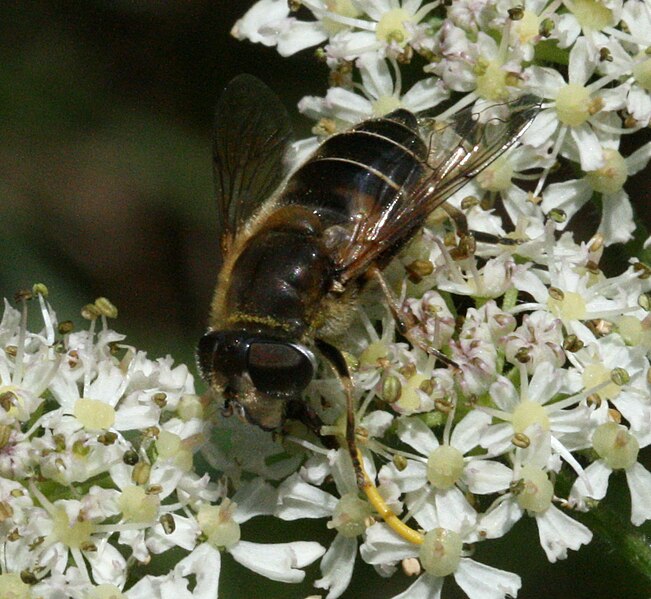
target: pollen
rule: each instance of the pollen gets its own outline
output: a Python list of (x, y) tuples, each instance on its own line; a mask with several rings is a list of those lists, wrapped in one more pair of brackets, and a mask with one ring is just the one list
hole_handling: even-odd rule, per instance
[(602, 363), (593, 363), (585, 366), (582, 377), (584, 388), (588, 390), (606, 382), (609, 383), (597, 391), (598, 395), (603, 399), (611, 400), (617, 398), (621, 391), (621, 387), (612, 381), (612, 371), (604, 366)]
[(53, 522), (51, 536), (58, 541), (70, 548), (77, 549), (89, 543), (91, 538), (92, 524), (90, 521), (77, 521), (72, 524), (64, 508), (55, 508), (52, 514), (52, 518)]
[(197, 514), (197, 521), (202, 531), (206, 536), (209, 543), (217, 548), (229, 549), (239, 542), (241, 536), (240, 525), (232, 519), (237, 505), (226, 498), (219, 506), (211, 505), (202, 505)]
[(340, 498), (334, 510), (332, 520), (326, 524), (329, 529), (334, 528), (346, 538), (353, 538), (363, 534), (366, 529), (371, 513), (371, 508), (368, 502), (358, 497), (356, 493), (347, 493)]
[(482, 98), (493, 101), (503, 101), (508, 99), (509, 94), (507, 86), (508, 75), (507, 71), (502, 68), (502, 64), (498, 61), (487, 61), (482, 68), (482, 73), (476, 77), (476, 91)]
[(590, 92), (583, 86), (578, 84), (570, 83), (559, 90), (556, 99), (556, 109), (559, 120), (563, 123), (572, 127), (576, 127), (584, 123), (590, 116)]
[(127, 521), (138, 523), (148, 523), (153, 522), (157, 515), (159, 503), (159, 498), (155, 495), (147, 495), (143, 487), (131, 485), (123, 489), (118, 501), (118, 505), (122, 514), (123, 518)]
[(521, 44), (525, 44), (531, 41), (539, 35), (541, 20), (534, 12), (525, 10), (521, 19), (514, 23), (514, 29)]
[(581, 320), (586, 318), (587, 309), (585, 299), (579, 294), (575, 292), (566, 291), (559, 297), (549, 297), (547, 303), (550, 310), (554, 315), (560, 318), (564, 321), (573, 320)]
[(463, 456), (459, 450), (448, 445), (442, 445), (431, 452), (427, 462), (427, 477), (430, 483), (438, 489), (445, 490), (450, 488), (455, 485), (462, 475), (464, 467), (464, 463)]
[(528, 400), (524, 400), (517, 406), (513, 412), (512, 419), (512, 424), (515, 434), (524, 433), (533, 424), (537, 424), (545, 431), (550, 430), (550, 424), (548, 415), (544, 407), (534, 401)]
[(609, 422), (601, 425), (595, 430), (592, 441), (594, 449), (609, 467), (613, 469), (627, 469), (634, 465), (637, 461), (640, 447), (637, 439), (628, 431), (626, 427), (613, 422)]
[(651, 92), (651, 58), (647, 58), (647, 59), (643, 61), (636, 64), (632, 69), (632, 73), (637, 83), (644, 89)]
[(419, 553), (420, 560), (423, 567), (429, 574), (439, 577), (443, 577), (455, 572), (461, 560), (463, 544), (460, 535), (454, 531), (442, 528), (436, 528), (426, 533), (422, 544)]
[(115, 423), (115, 411), (113, 407), (103, 401), (84, 398), (80, 398), (75, 402), (74, 409), (74, 415), (77, 419), (87, 431), (100, 431), (110, 428)]
[(542, 469), (526, 463), (521, 470), (522, 481), (523, 485), (517, 496), (517, 501), (521, 508), (536, 513), (544, 512), (551, 505), (553, 497), (553, 486), (546, 473)]
[(386, 12), (378, 22), (376, 30), (376, 36), (379, 40), (387, 42), (393, 41), (403, 45), (408, 39), (408, 33), (403, 23), (410, 20), (410, 15), (404, 8), (396, 8)]
[(575, 16), (583, 29), (587, 29), (595, 31), (599, 31), (608, 26), (614, 25), (612, 11), (605, 6), (604, 3), (598, 0), (574, 0), (563, 2)]
[(594, 191), (608, 195), (612, 195), (621, 190), (628, 177), (628, 169), (624, 158), (617, 150), (611, 149), (604, 149), (603, 153), (604, 157), (604, 165), (597, 170), (588, 172), (585, 177), (588, 184), (592, 187)]
[(477, 177), (477, 181), (481, 187), (487, 191), (494, 192), (504, 192), (510, 188), (512, 179), (514, 173), (512, 164), (506, 158), (502, 157), (493, 162), (490, 166), (480, 173)]

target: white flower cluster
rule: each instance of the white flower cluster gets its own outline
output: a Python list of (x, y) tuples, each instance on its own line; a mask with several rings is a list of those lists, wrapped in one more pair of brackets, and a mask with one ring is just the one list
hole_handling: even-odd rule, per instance
[[(260, 0), (233, 26), (233, 36), (276, 47), (283, 57), (320, 44), (316, 54), (330, 66), (332, 86), (323, 98), (309, 96), (300, 101), (298, 110), (318, 121), (314, 131), (319, 137), (348, 128), (352, 123), (402, 107), (417, 113), (454, 99), (442, 116), (447, 116), (474, 102), (496, 103), (528, 92), (543, 98), (543, 110), (503, 169), (478, 181), (482, 191), (501, 196), (512, 211), (535, 210), (524, 191), (512, 182), (524, 169), (542, 168), (533, 196), (545, 213), (562, 213), (564, 224), (596, 193), (602, 198), (602, 218), (598, 229), (607, 244), (629, 241), (635, 228), (629, 198), (623, 187), (628, 177), (645, 167), (651, 156), (651, 144), (647, 144), (626, 158), (619, 153), (620, 138), (646, 128), (651, 120), (651, 3), (647, 0), (454, 0), (448, 8), (437, 1), (428, 3), (416, 0)], [(576, 163), (583, 177), (543, 187), (548, 173), (560, 160)], [(426, 73), (409, 90), (402, 91), (402, 71)], [(316, 147), (317, 137), (297, 143), (300, 157)]]
[[(297, 143), (298, 152), (308, 152), (325, 136), (401, 106), (419, 114), (445, 102), (444, 118), (471, 104), (501, 102), (527, 92), (543, 97), (542, 111), (517, 147), (491, 165), (449, 201), (465, 213), (471, 228), (513, 243), (481, 244), (469, 255), (458, 254), (446, 219), (434, 213), (424, 230), (386, 271), (426, 345), (445, 354), (454, 366), (440, 367), (433, 356), (400, 340), (378, 297), (367, 297), (343, 348), (354, 368), (359, 443), (366, 469), (389, 508), (415, 533), (411, 540), (397, 535), (360, 492), (348, 450), (324, 449), (300, 424), (289, 422), (282, 439), (231, 418), (209, 423), (189, 370), (167, 358), (152, 361), (106, 326), (117, 311), (103, 298), (84, 309), (90, 328), (76, 333), (68, 322), (58, 322), (41, 285), (19, 297), (19, 311), (5, 303), (0, 339), (0, 595), (18, 598), (216, 598), (224, 553), (259, 575), (291, 584), (302, 581), (307, 567), (321, 557), (317, 586), (330, 599), (342, 596), (350, 584), (357, 554), (386, 578), (400, 569), (415, 579), (396, 599), (439, 599), (445, 579), (451, 575), (471, 599), (499, 599), (519, 593), (520, 576), (472, 560), (472, 546), (504, 536), (524, 516), (535, 518), (541, 550), (552, 563), (591, 541), (592, 532), (570, 514), (592, 508), (606, 495), (613, 471), (625, 477), (631, 496), (630, 519), (635, 526), (651, 519), (651, 475), (638, 461), (640, 450), (651, 444), (651, 269), (634, 259), (620, 275), (608, 276), (599, 266), (605, 246), (631, 239), (635, 226), (624, 182), (650, 161), (649, 142), (625, 158), (619, 151), (620, 138), (648, 126), (651, 119), (651, 5), (648, 0), (525, 0), (459, 0), (448, 4), (413, 0), (259, 0), (233, 28), (234, 36), (275, 47), (286, 56), (313, 46), (331, 70), (331, 86), (324, 98), (305, 97), (298, 108), (317, 121), (313, 138)], [(265, 544), (243, 540), (242, 524), (259, 515), (285, 520), (326, 519), (333, 538), (327, 549), (312, 540)], [(342, 436), (344, 401), (339, 383), (325, 366), (306, 398), (329, 425), (322, 432)], [(600, 198), (602, 221), (591, 240), (579, 244), (565, 228), (571, 217), (594, 196)], [(559, 160), (575, 165), (582, 174), (577, 180), (545, 184)], [(196, 473), (193, 454), (201, 446), (220, 478)], [(37, 333), (28, 329), (27, 301), (38, 302), (44, 326)], [(407, 74), (418, 81), (403, 92)], [(493, 208), (501, 200), (503, 216)]]
[[(631, 498), (631, 522), (637, 526), (651, 518), (651, 475), (638, 461), (639, 450), (651, 444), (651, 326), (650, 269), (635, 259), (618, 276), (608, 277), (599, 266), (605, 246), (630, 240), (636, 227), (624, 182), (647, 165), (651, 156), (651, 142), (625, 157), (619, 151), (622, 135), (634, 135), (651, 123), (651, 3), (647, 0), (457, 0), (447, 3), (410, 0), (260, 0), (233, 26), (233, 36), (275, 47), (284, 57), (317, 45), (316, 56), (330, 68), (330, 87), (324, 97), (303, 97), (298, 110), (317, 121), (312, 137), (295, 144), (299, 155), (305, 156), (326, 136), (401, 107), (419, 114), (443, 103), (442, 119), (469, 105), (487, 105), (531, 93), (542, 98), (542, 110), (517, 147), (498, 160), (449, 200), (466, 215), (472, 230), (514, 240), (514, 244), (480, 244), (473, 256), (456, 256), (445, 219), (436, 214), (386, 274), (402, 291), (403, 306), (418, 321), (418, 334), (457, 365), (439, 369), (433, 357), (396, 339), (393, 320), (377, 311), (377, 296), (360, 309), (358, 328), (345, 340), (359, 395), (358, 436), (367, 470), (390, 508), (422, 535), (416, 543), (398, 536), (359, 493), (346, 451), (325, 451), (302, 439), (287, 437), (314, 454), (297, 469), (295, 452), (273, 461), (275, 471), (263, 468), (264, 457), (256, 454), (254, 473), (280, 482), (276, 515), (282, 519), (325, 518), (337, 534), (321, 562), (322, 578), (315, 583), (331, 599), (341, 596), (349, 585), (357, 553), (382, 576), (391, 576), (399, 565), (417, 580), (395, 599), (438, 599), (445, 577), (451, 575), (471, 599), (497, 599), (518, 594), (520, 577), (482, 564), (468, 557), (471, 545), (504, 536), (525, 515), (535, 518), (542, 550), (552, 563), (591, 541), (592, 532), (567, 512), (589, 509), (605, 496), (612, 471), (624, 471)], [(342, 411), (341, 389), (325, 370), (323, 379), (313, 382), (308, 392), (314, 406), (325, 405), (324, 419), (334, 422)], [(578, 243), (565, 228), (572, 217), (591, 199), (599, 199), (602, 220), (590, 241)], [(238, 450), (214, 452), (215, 463), (239, 480), (245, 459)], [(560, 163), (574, 168), (580, 178), (547, 184)], [(405, 92), (402, 80), (418, 81)], [(499, 198), (503, 214), (493, 209)]]
[[(171, 357), (151, 361), (144, 353), (122, 343), (125, 337), (107, 328), (107, 317), (116, 316), (116, 309), (102, 297), (83, 311), (91, 321), (90, 329), (74, 333), (70, 322), (59, 322), (45, 299), (46, 288), (37, 285), (34, 292), (21, 293), (22, 313), (5, 302), (0, 331), (0, 594), (5, 598), (144, 599), (166, 597), (215, 599), (218, 592), (221, 552), (227, 551), (236, 561), (276, 581), (299, 582), (305, 575), (301, 569), (320, 557), (325, 550), (318, 543), (306, 542), (266, 545), (240, 540), (240, 525), (253, 516), (275, 511), (274, 489), (260, 478), (242, 486), (232, 498), (227, 498), (224, 485), (211, 482), (208, 475), (199, 476), (193, 469), (193, 452), (201, 445), (206, 423), (200, 398), (194, 394), (194, 380), (185, 365), (174, 366)], [(37, 296), (45, 327), (36, 334), (27, 330), (27, 299)], [(182, 549), (184, 557), (172, 565), (165, 552), (173, 548)], [(149, 566), (160, 568), (167, 562), (169, 572), (164, 575), (149, 575)], [(94, 331), (98, 320), (102, 330)]]

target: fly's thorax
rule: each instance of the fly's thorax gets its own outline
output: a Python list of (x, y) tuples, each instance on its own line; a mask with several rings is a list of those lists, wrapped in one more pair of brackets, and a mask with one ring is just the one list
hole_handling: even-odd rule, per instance
[(210, 327), (216, 330), (257, 324), (300, 339), (311, 329), (311, 320), (318, 311), (318, 304), (329, 285), (332, 274), (332, 265), (322, 241), (322, 223), (312, 210), (301, 206), (281, 206), (273, 197), (262, 208), (256, 217), (241, 230), (221, 270), (211, 308)]
[(297, 339), (302, 338), (311, 328), (312, 321), (318, 312), (320, 304), (330, 286), (333, 273), (331, 260), (320, 236), (315, 233), (314, 223), (308, 223), (302, 228), (297, 222), (289, 223), (281, 221), (274, 226), (263, 227), (249, 239), (233, 266), (230, 279), (224, 293), (225, 324), (229, 327), (236, 327), (240, 323), (258, 323), (269, 328), (276, 329)]

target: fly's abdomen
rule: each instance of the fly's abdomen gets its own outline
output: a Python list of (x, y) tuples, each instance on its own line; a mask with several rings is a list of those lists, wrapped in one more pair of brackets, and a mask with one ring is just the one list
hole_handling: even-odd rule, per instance
[(307, 162), (293, 174), (279, 200), (280, 204), (297, 204), (312, 209), (322, 220), (325, 226), (350, 222), (357, 214), (368, 212), (369, 202), (378, 208), (390, 204), (402, 190), (407, 192), (422, 176), (428, 148), (418, 133), (417, 118), (407, 110), (398, 110), (382, 118), (367, 121), (350, 130), (327, 139)]
[(321, 300), (330, 284), (331, 264), (317, 235), (293, 227), (290, 220), (282, 225), (266, 227), (252, 237), (234, 265), (230, 285), (226, 295), (226, 311), (230, 316), (229, 326), (244, 327), (250, 329), (275, 330), (277, 334), (288, 335), (295, 339), (299, 338), (311, 328)]

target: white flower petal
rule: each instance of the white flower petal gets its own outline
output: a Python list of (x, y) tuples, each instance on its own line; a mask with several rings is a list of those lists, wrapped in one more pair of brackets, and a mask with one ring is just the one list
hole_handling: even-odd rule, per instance
[[(527, 70), (527, 86), (532, 92), (539, 96), (546, 98), (555, 98), (561, 88), (565, 87), (566, 83), (561, 74), (555, 69), (545, 67), (533, 66)], [(542, 116), (540, 114), (536, 120)], [(551, 115), (555, 118), (555, 115)]]
[(287, 18), (289, 14), (289, 6), (285, 0), (259, 0), (246, 12), (244, 16), (237, 21), (231, 31), (231, 34), (239, 40), (247, 39), (255, 43), (261, 43), (267, 46), (271, 46), (275, 44), (277, 39), (277, 32), (274, 36), (274, 29), (279, 27)]
[(581, 545), (589, 543), (592, 538), (592, 532), (586, 527), (562, 512), (552, 504), (545, 512), (535, 515), (538, 527), (541, 546), (545, 552), (549, 561), (553, 563), (559, 559), (566, 559), (568, 549), (577, 550)]
[(495, 461), (476, 459), (468, 462), (464, 470), (463, 479), (472, 493), (485, 494), (497, 492), (508, 488), (512, 481), (513, 471), (503, 464)]
[(418, 82), (405, 93), (402, 99), (402, 104), (413, 112), (418, 113), (430, 109), (449, 97), (449, 93), (438, 77), (431, 77)]
[(463, 494), (456, 486), (444, 491), (425, 488), (409, 494), (406, 499), (409, 510), (413, 512), (414, 518), (423, 529), (428, 530), (438, 527), (446, 528), (457, 531), (465, 529), (475, 524), (477, 518), (477, 514)]
[(477, 528), (478, 532), (482, 538), (498, 538), (504, 536), (523, 515), (523, 511), (516, 502), (509, 497), (505, 497), (503, 501), (493, 508), (481, 516)]
[(323, 577), (313, 583), (316, 588), (329, 590), (326, 599), (335, 599), (341, 596), (348, 586), (352, 577), (357, 549), (357, 538), (347, 538), (340, 534), (338, 534), (321, 561), (320, 567)]
[(647, 90), (634, 86), (630, 90), (626, 99), (626, 105), (628, 110), (641, 126), (648, 126), (651, 115), (651, 95)]
[(115, 420), (113, 428), (120, 431), (124, 431), (142, 429), (158, 424), (160, 416), (160, 409), (153, 404), (151, 405), (139, 405), (127, 406), (119, 408), (115, 415)]
[(154, 554), (159, 554), (173, 547), (177, 546), (187, 550), (192, 550), (196, 546), (197, 538), (201, 532), (194, 518), (189, 518), (175, 514), (174, 517), (174, 531), (168, 534), (159, 523), (149, 530), (151, 531), (146, 541), (147, 548)]
[(492, 454), (501, 454), (513, 448), (511, 441), (513, 435), (513, 426), (508, 422), (489, 426), (480, 438), (480, 445), (488, 450)]
[(651, 473), (639, 463), (635, 463), (634, 465), (626, 470), (626, 476), (631, 496), (632, 506), (631, 521), (634, 525), (639, 526), (651, 518)]
[(564, 382), (563, 371), (557, 368), (550, 362), (542, 362), (536, 369), (530, 379), (528, 385), (528, 399), (541, 405), (544, 405), (558, 393)]
[(358, 59), (357, 64), (359, 68), (364, 88), (373, 98), (378, 99), (387, 96), (393, 95), (394, 91), (393, 79), (389, 70), (386, 60), (380, 58), (375, 54), (368, 53)]
[(263, 515), (270, 515), (274, 513), (278, 501), (276, 489), (261, 478), (257, 478), (239, 489), (231, 499), (238, 505), (233, 515), (234, 521), (240, 524), (256, 516)]
[(176, 566), (174, 570), (176, 574), (184, 577), (193, 576), (196, 581), (196, 583), (191, 595), (196, 599), (214, 599), (217, 597), (221, 564), (221, 559), (220, 552), (206, 543), (202, 543), (192, 553), (180, 561)]
[(538, 148), (542, 147), (555, 133), (559, 126), (559, 122), (556, 113), (555, 109), (547, 109), (539, 113), (530, 126), (522, 136), (521, 141), (525, 144)]
[(391, 599), (440, 599), (443, 585), (445, 578), (432, 576), (424, 572), (418, 579), (403, 592)]
[(455, 581), (463, 589), (470, 599), (503, 599), (507, 596), (515, 597), (522, 585), (521, 579), (518, 575), (480, 563), (468, 558), (462, 558), (454, 574)]
[(422, 455), (427, 457), (435, 449), (440, 445), (433, 432), (423, 421), (416, 417), (397, 418), (397, 432), (398, 436), (402, 441), (418, 451)]
[(427, 484), (426, 466), (423, 462), (419, 462), (414, 460), (407, 460), (407, 466), (400, 470), (392, 463), (388, 463), (381, 468), (378, 475), (379, 482), (388, 481), (397, 485), (400, 491), (404, 493), (417, 490)]
[(309, 22), (297, 20), (293, 20), (289, 26), (277, 37), (277, 49), (279, 54), (284, 57), (290, 56), (304, 49), (317, 45), (326, 40), (328, 36), (320, 22)]
[(394, 416), (387, 411), (381, 410), (376, 410), (371, 412), (364, 417), (361, 422), (362, 426), (368, 431), (370, 437), (382, 437), (394, 420)]
[(126, 560), (117, 549), (108, 543), (100, 543), (96, 552), (85, 552), (84, 555), (90, 564), (92, 569), (94, 579), (98, 584), (110, 583), (122, 588), (126, 580)]
[(570, 52), (568, 70), (568, 81), (572, 84), (584, 85), (588, 80), (594, 71), (596, 65), (593, 54), (589, 47), (588, 40), (584, 37), (579, 37)]
[(305, 578), (305, 572), (300, 569), (310, 564), (323, 555), (325, 550), (320, 544), (313, 542), (294, 542), (282, 544), (259, 544), (245, 541), (241, 541), (228, 550), (236, 561), (254, 572), (273, 580), (290, 583), (299, 583)]
[(593, 171), (602, 167), (604, 163), (603, 153), (601, 143), (592, 129), (586, 122), (581, 125), (569, 128), (570, 134), (575, 143), (579, 153), (581, 169), (584, 171)]
[(342, 88), (335, 87), (329, 89), (326, 95), (326, 102), (335, 117), (352, 124), (354, 124), (367, 118), (372, 115), (372, 106), (369, 100), (357, 94)]
[(278, 504), (275, 511), (276, 515), (285, 520), (293, 520), (303, 518), (318, 518), (331, 517), (337, 502), (336, 498), (322, 490), (303, 481), (297, 473), (282, 483), (278, 490)]
[(385, 523), (376, 523), (367, 529), (365, 541), (360, 547), (360, 555), (366, 562), (373, 565), (378, 564), (395, 563), (407, 557), (414, 557), (418, 552), (418, 547), (405, 540), (394, 532)]
[(584, 179), (566, 181), (549, 185), (543, 193), (542, 209), (546, 213), (553, 209), (561, 209), (566, 213), (568, 221), (590, 198), (592, 194), (592, 190)]
[(625, 243), (631, 239), (636, 228), (636, 225), (633, 218), (633, 210), (627, 193), (622, 189), (614, 195), (604, 195), (602, 205), (602, 219), (599, 228), (599, 232), (603, 233), (605, 245), (610, 245), (614, 243)]
[(483, 432), (491, 421), (491, 416), (483, 412), (476, 410), (472, 410), (454, 427), (450, 439), (450, 445), (458, 450), (464, 455), (473, 449), (478, 446), (480, 437)]
[[(631, 176), (637, 173), (648, 165), (651, 158), (651, 142), (648, 142), (638, 149), (625, 159), (626, 164), (629, 176)], [(651, 102), (651, 95), (647, 94), (649, 97)]]

